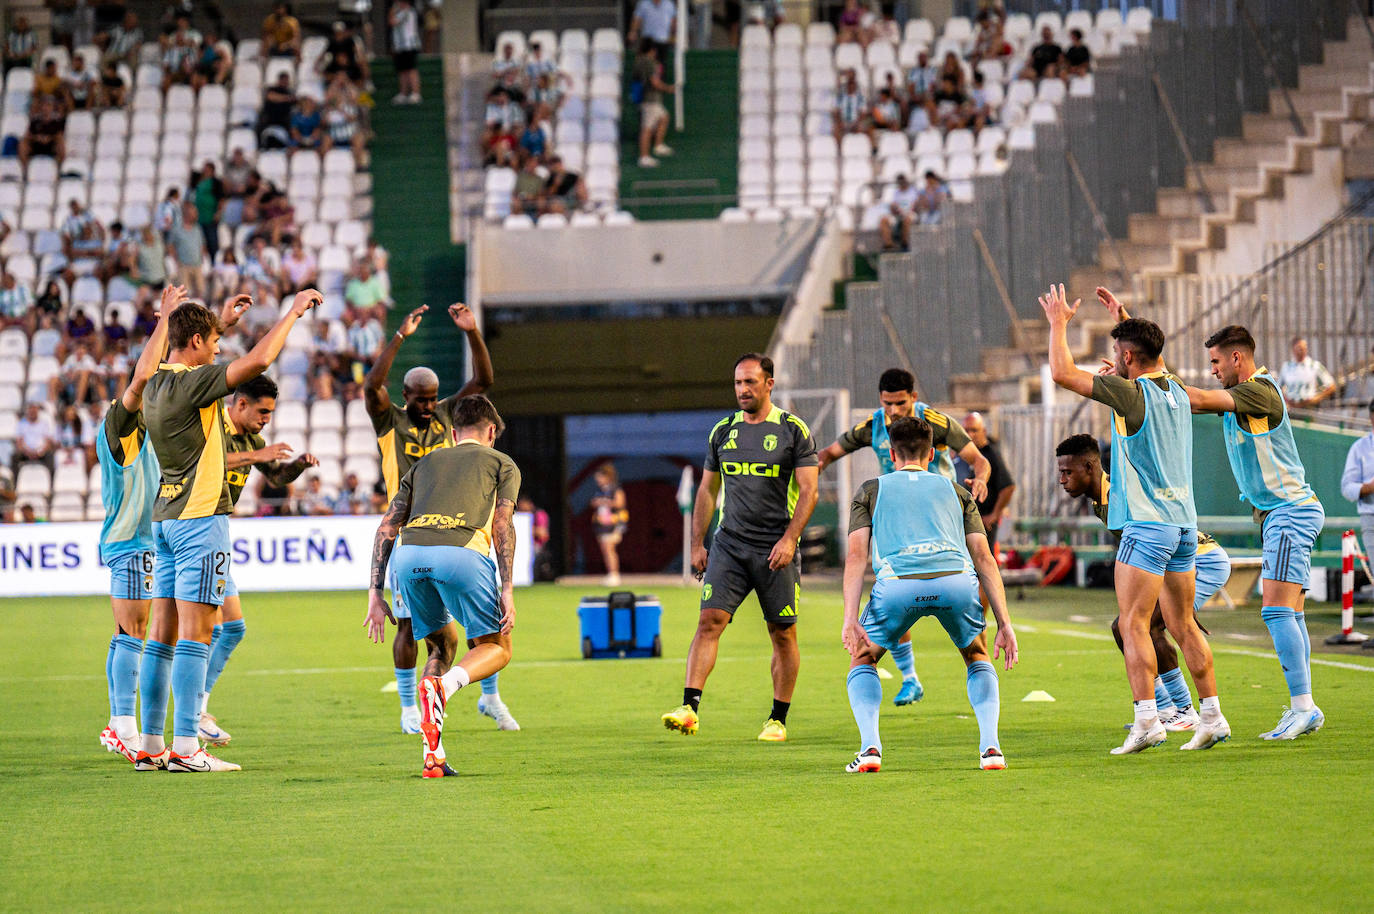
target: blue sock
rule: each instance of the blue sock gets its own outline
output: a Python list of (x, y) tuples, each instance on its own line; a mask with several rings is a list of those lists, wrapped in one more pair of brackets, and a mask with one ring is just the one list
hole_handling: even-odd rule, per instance
[(115, 635), (111, 639), (107, 655), (106, 666), (107, 690), (111, 716), (117, 716), (116, 710), (115, 685), (113, 667), (117, 641), (119, 636)]
[(208, 695), (212, 690), (234, 650), (243, 639), (245, 632), (245, 621), (240, 619), (231, 621), (215, 626), (216, 633), (211, 645), (206, 676), (204, 682), (203, 691)]
[(877, 748), (881, 753), (881, 743), (878, 724), (879, 712), (882, 701), (882, 686), (875, 667), (870, 665), (861, 665), (851, 669), (847, 678), (847, 689), (852, 710), (860, 732), (860, 752), (870, 747)]
[(967, 667), (967, 693), (980, 729), (980, 754), (995, 746), (1000, 748), (998, 733), (998, 725), (1000, 713), (1000, 699), (998, 678), (992, 663), (985, 661), (976, 661)]
[(482, 695), (494, 695), (499, 694), (498, 683), (499, 671), (480, 681)]
[(1264, 606), (1260, 615), (1270, 632), (1291, 696), (1310, 695), (1311, 689), (1306, 646), (1303, 627), (1298, 624), (1294, 609), (1277, 606)]
[(210, 643), (211, 652), (213, 653), (222, 635), (223, 629), (223, 623), (216, 623), (212, 629), (212, 637)]
[(132, 636), (121, 634), (116, 637), (111, 667), (111, 702), (112, 714), (116, 716), (131, 716), (135, 714), (137, 689), (139, 680), (143, 646), (142, 642)]
[(416, 706), (416, 672), (413, 668), (407, 669), (398, 668), (394, 670), (400, 701), (402, 708)]
[(1171, 703), (1181, 710), (1189, 710), (1192, 706), (1192, 697), (1181, 668), (1176, 668), (1161, 675), (1157, 682), (1157, 693), (1158, 685), (1161, 681), (1166, 690)]
[(904, 680), (915, 680), (919, 682), (914, 665), (914, 656), (911, 642), (899, 642), (890, 652), (891, 657), (901, 673)]
[(200, 716), (199, 696), (205, 681), (210, 652), (209, 645), (194, 640), (180, 639), (176, 644), (171, 667), (171, 689), (174, 705), (173, 713), (174, 737), (193, 737), (197, 735)]
[(141, 733), (162, 737), (164, 732), (174, 648), (170, 645), (150, 639), (146, 643), (138, 682), (140, 699)]
[(1157, 676), (1154, 683), (1155, 697), (1157, 708), (1162, 708), (1172, 706), (1174, 702), (1161, 676)]
[(1309, 684), (1311, 680), (1311, 645), (1309, 633), (1305, 621), (1305, 611), (1295, 611), (1295, 619), (1300, 629), (1304, 645), (1304, 653)]

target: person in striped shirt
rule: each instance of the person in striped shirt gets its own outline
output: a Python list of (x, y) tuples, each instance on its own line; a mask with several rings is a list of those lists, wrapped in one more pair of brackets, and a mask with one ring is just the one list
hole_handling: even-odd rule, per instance
[(421, 86), (417, 63), (421, 42), (418, 15), (412, 0), (396, 0), (388, 15), (391, 49), (398, 80), (399, 92), (392, 100), (393, 105), (419, 104), (421, 100)]

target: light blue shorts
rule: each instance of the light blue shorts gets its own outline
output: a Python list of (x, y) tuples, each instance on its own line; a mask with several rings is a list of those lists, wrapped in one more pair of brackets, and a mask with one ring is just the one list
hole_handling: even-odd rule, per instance
[(153, 594), (154, 576), (154, 555), (152, 550), (143, 550), (115, 557), (108, 565), (110, 573), (110, 595), (112, 599), (131, 600), (150, 600)]
[(1196, 613), (1219, 589), (1224, 586), (1229, 578), (1231, 569), (1229, 556), (1222, 547), (1217, 546), (1207, 552), (1197, 554), (1195, 559), (1196, 567), (1196, 585), (1194, 607)]
[(1132, 522), (1127, 524), (1122, 533), (1116, 556), (1117, 561), (1159, 576), (1167, 572), (1186, 572), (1194, 569), (1196, 550), (1196, 528), (1153, 523)]
[(454, 621), (462, 627), (468, 639), (499, 633), (501, 626), (495, 563), (488, 557), (468, 548), (453, 546), (420, 546), (403, 544), (395, 549), (390, 559), (401, 600), (410, 612), (413, 636), (417, 642)]
[(178, 600), (220, 606), (233, 587), (228, 517), (223, 514), (205, 518), (167, 520), (153, 523), (155, 552), (153, 598), (174, 598)]
[(1325, 511), (1319, 502), (1313, 501), (1305, 504), (1282, 506), (1271, 511), (1265, 517), (1262, 528), (1262, 579), (1301, 584), (1305, 589), (1309, 585), (1312, 551), (1325, 522)]
[(878, 580), (873, 586), (869, 601), (859, 620), (870, 640), (888, 650), (893, 649), (903, 634), (920, 618), (934, 615), (959, 649), (967, 648), (986, 627), (979, 599), (978, 578), (973, 572), (960, 572), (935, 578), (923, 579), (887, 578)]
[(401, 595), (397, 582), (396, 571), (397, 567), (395, 555), (393, 554), (388, 564), (387, 575), (387, 587), (392, 593), (392, 614), (397, 619), (410, 619), (411, 615)]

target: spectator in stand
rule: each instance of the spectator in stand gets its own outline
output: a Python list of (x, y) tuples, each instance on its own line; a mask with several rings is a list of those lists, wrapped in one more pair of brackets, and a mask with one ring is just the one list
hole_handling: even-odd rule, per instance
[(88, 316), (83, 308), (77, 307), (66, 321), (64, 335), (66, 342), (76, 343), (88, 339), (93, 342), (97, 339), (97, 331), (95, 326)]
[(676, 8), (675, 0), (637, 0), (626, 41), (632, 45), (639, 41), (643, 54), (643, 43), (641, 39), (648, 39), (654, 46), (658, 61), (665, 66), (670, 59), (675, 34)]
[(936, 120), (936, 109), (932, 92), (927, 94), (916, 100), (911, 104), (907, 123), (907, 133), (913, 138), (934, 125)]
[(199, 226), (204, 236), (206, 253), (212, 262), (219, 250), (219, 226), (225, 195), (223, 184), (217, 176), (214, 163), (207, 160), (203, 165), (198, 175), (193, 175), (190, 182), (191, 192), (191, 200), (194, 204)]
[(512, 196), (513, 202), (513, 211), (522, 212), (533, 219), (540, 215), (545, 179), (541, 172), (538, 161), (532, 156), (527, 155), (523, 158), (520, 170), (517, 176)]
[(866, 133), (872, 138), (873, 130), (868, 101), (860, 87), (855, 73), (852, 69), (845, 71), (843, 87), (836, 100), (836, 107), (833, 119), (835, 135), (838, 142), (844, 135), (852, 133)]
[(333, 25), (331, 37), (325, 51), (317, 64), (327, 79), (331, 79), (337, 74), (342, 74), (344, 78), (357, 87), (362, 88), (369, 79), (368, 62), (360, 41), (346, 21), (335, 21)]
[(37, 37), (30, 26), (26, 16), (20, 15), (15, 17), (12, 27), (6, 36), (3, 54), (3, 68), (5, 73), (16, 67), (32, 68), (37, 50)]
[(129, 330), (120, 322), (117, 311), (111, 307), (101, 327), (102, 351), (106, 353), (117, 352), (122, 344), (126, 346), (129, 340)]
[(111, 224), (109, 233), (108, 233), (101, 263), (96, 274), (101, 281), (106, 283), (115, 276), (125, 274), (131, 271), (137, 240), (132, 232), (126, 232), (122, 222), (116, 221)]
[(932, 95), (938, 84), (938, 68), (930, 62), (928, 52), (923, 48), (918, 52), (916, 62), (908, 72), (906, 77), (909, 100), (914, 105), (921, 104)]
[(96, 74), (86, 66), (85, 56), (79, 52), (73, 57), (70, 69), (63, 81), (64, 89), (71, 110), (88, 110), (95, 107), (98, 94)]
[(14, 463), (16, 468), (24, 463), (33, 462), (41, 463), (52, 470), (56, 445), (56, 428), (51, 418), (44, 414), (39, 403), (30, 400), (23, 415), (18, 421), (16, 428)]
[(421, 43), (418, 16), (411, 0), (395, 0), (388, 15), (391, 49), (400, 92), (391, 100), (393, 104), (419, 104), (421, 100), (421, 84), (418, 69), (418, 56)]
[(236, 146), (232, 151), (229, 159), (225, 164), (223, 180), (223, 184), (226, 195), (242, 197), (248, 184), (249, 179), (253, 172), (252, 164), (248, 159), (243, 148)]
[(282, 274), (280, 257), (277, 251), (267, 245), (267, 240), (259, 233), (250, 239), (242, 270), (243, 279), (254, 285), (252, 294), (257, 298), (265, 298), (276, 295), (282, 283)]
[(315, 256), (305, 248), (299, 235), (294, 235), (289, 240), (288, 249), (282, 258), (282, 268), (285, 281), (281, 290), (282, 297), (301, 290), (314, 287), (318, 279), (318, 268)]
[(166, 248), (161, 237), (150, 224), (143, 228), (136, 250), (132, 273), (129, 278), (135, 284), (145, 287), (152, 292), (159, 292), (166, 283)]
[[(346, 314), (351, 316), (352, 320), (347, 330), (347, 346), (350, 359), (361, 367), (364, 374), (370, 369), (385, 340), (385, 331), (380, 320), (374, 314), (349, 308)], [(356, 377), (356, 369), (352, 374)]]
[(47, 156), (55, 159), (60, 166), (66, 155), (65, 137), (66, 117), (60, 102), (53, 96), (37, 96), (31, 106), (31, 115), (27, 131), (19, 142), (18, 155), (22, 167), (26, 172), (30, 158), (37, 156)]
[(995, 112), (990, 102), (988, 93), (985, 87), (985, 78), (982, 72), (976, 71), (973, 77), (973, 85), (968, 98), (968, 108), (971, 124), (975, 131), (979, 131), (985, 126), (995, 121)]
[(27, 332), (32, 332), (33, 315), (31, 313), (34, 303), (32, 292), (27, 285), (18, 283), (14, 275), (6, 271), (0, 271), (0, 329), (17, 326), (25, 328)]
[(301, 150), (318, 151), (324, 141), (323, 118), (316, 98), (309, 94), (301, 94), (298, 100), (298, 105), (290, 120), (290, 153), (294, 154)]
[[(96, 446), (96, 434), (102, 423), (105, 409), (109, 403), (107, 399), (87, 403), (83, 420), (81, 441), (85, 456), (85, 466), (94, 467), (98, 461)], [(120, 392), (128, 377), (127, 373), (107, 381), (107, 389)]]
[(123, 108), (127, 99), (127, 87), (114, 62), (106, 62), (102, 68), (98, 89), (99, 93), (98, 104), (103, 108)]
[(555, 62), (543, 56), (543, 48), (539, 42), (531, 42), (528, 49), (523, 69), (524, 84), (531, 88), (538, 84), (539, 80), (544, 77), (557, 78), (558, 71)]
[[(1341, 493), (1348, 500), (1356, 504), (1361, 525), (1362, 539), (1366, 556), (1374, 556), (1374, 432), (1356, 440), (1351, 446), (1347, 454), (1340, 482)], [(1374, 399), (1367, 404), (1370, 420), (1374, 425)]]
[(551, 561), (546, 551), (550, 538), (550, 520), (547, 511), (536, 507), (530, 496), (520, 495), (516, 505), (516, 512), (531, 514), (531, 542), (536, 580), (549, 580), (553, 578)]
[(985, 9), (978, 15), (979, 25), (970, 57), (971, 62), (975, 64), (981, 61), (1003, 59), (1011, 56), (1014, 51), (1010, 43), (1005, 40), (1003, 18), (994, 11)]
[(239, 291), (242, 286), (242, 272), (233, 248), (229, 246), (221, 252), (219, 260), (215, 265), (212, 271), (211, 284), (212, 288), (211, 297), (216, 300), (225, 298)]
[(1278, 385), (1288, 406), (1303, 408), (1314, 408), (1337, 392), (1337, 386), (1333, 377), (1324, 365), (1310, 356), (1306, 339), (1296, 336), (1291, 342), (1292, 359), (1282, 364), (1278, 377)]
[(1071, 43), (1069, 47), (1065, 49), (1063, 61), (1065, 78), (1088, 75), (1091, 71), (1091, 53), (1089, 49), (1083, 42), (1083, 32), (1076, 28), (1070, 30), (1069, 34)]
[(355, 99), (356, 93), (351, 84), (341, 79), (336, 79), (327, 91), (323, 118), (325, 130), (321, 151), (326, 153), (337, 146), (351, 149), (356, 169), (362, 171), (365, 165), (367, 134), (361, 123), (361, 111)]
[(562, 158), (554, 155), (549, 161), (549, 174), (545, 182), (543, 194), (543, 211), (553, 213), (566, 213), (587, 206), (587, 192), (585, 184), (580, 175), (565, 168)]
[(530, 102), (535, 111), (544, 119), (551, 119), (564, 102), (565, 94), (558, 85), (554, 75), (546, 73), (541, 75), (531, 88), (529, 95)]
[(100, 259), (104, 248), (105, 230), (89, 211), (75, 198), (69, 201), (69, 215), (63, 222), (61, 234), (64, 255), (71, 264), (79, 260), (92, 259)]
[(229, 85), (234, 65), (232, 46), (226, 41), (221, 41), (219, 35), (213, 31), (207, 31), (195, 62), (191, 78), (191, 84), (196, 91), (208, 84)]
[(499, 55), (494, 58), (492, 66), (492, 72), (495, 84), (506, 89), (508, 93), (519, 90), (522, 73), (522, 66), (520, 60), (514, 56), (514, 44), (507, 42), (501, 46)]
[(56, 59), (50, 56), (43, 64), (41, 70), (35, 73), (32, 92), (32, 100), (37, 101), (46, 98), (64, 102), (65, 96), (62, 79), (58, 71)]
[(1023, 78), (1038, 80), (1047, 77), (1054, 77), (1058, 75), (1063, 55), (1063, 48), (1055, 42), (1053, 30), (1048, 26), (1041, 29), (1041, 42), (1033, 47), (1030, 53), (1027, 66), (1023, 74)]
[(357, 475), (353, 472), (345, 475), (343, 484), (336, 496), (329, 501), (330, 513), (334, 515), (354, 515), (362, 513), (367, 503), (367, 493), (360, 487)]
[[(656, 167), (658, 162), (655, 156), (661, 157), (673, 154), (673, 150), (665, 142), (670, 117), (664, 103), (664, 93), (675, 93), (675, 87), (664, 82), (664, 68), (659, 56), (661, 45), (646, 36), (640, 43), (638, 56), (635, 63), (634, 78), (641, 86), (639, 149), (639, 167)], [(641, 0), (642, 7), (649, 0)]]
[(164, 200), (159, 203), (153, 214), (153, 223), (155, 228), (163, 237), (166, 242), (171, 230), (182, 223), (183, 219), (182, 201), (180, 195), (180, 187), (173, 186), (167, 190)]
[(261, 36), (263, 52), (270, 57), (288, 57), (294, 59), (299, 59), (302, 37), (300, 23), (291, 13), (290, 4), (283, 2), (274, 3), (272, 13), (267, 16), (262, 23)]
[(287, 148), (290, 143), (290, 124), (291, 116), (296, 104), (296, 95), (291, 86), (291, 79), (288, 73), (283, 72), (278, 74), (277, 81), (265, 89), (257, 125), (260, 148), (267, 149)]
[(136, 64), (143, 40), (143, 34), (138, 17), (134, 12), (130, 11), (125, 13), (120, 23), (105, 32), (97, 33), (95, 42), (102, 50), (104, 64), (117, 64), (122, 63), (132, 67)]
[(140, 339), (145, 339), (152, 333), (157, 321), (156, 313), (151, 300), (145, 300), (138, 305), (133, 323), (133, 331), (135, 336)]
[(163, 74), (162, 87), (164, 91), (172, 85), (190, 85), (200, 54), (203, 39), (200, 33), (191, 28), (189, 16), (180, 12), (176, 17), (174, 31), (161, 37)]
[[(905, 174), (898, 174), (896, 181), (896, 188), (888, 205), (888, 210), (879, 221), (879, 229), (884, 249), (889, 250), (907, 246), (909, 239), (909, 228), (912, 221), (916, 216), (916, 207), (918, 193)], [(894, 227), (898, 234), (894, 235)]]
[[(49, 279), (46, 284), (42, 293), (34, 304), (34, 313), (39, 317), (46, 315), (55, 321), (60, 317), (65, 306), (60, 283), (53, 279)], [(29, 326), (30, 333), (35, 328)]]
[(502, 86), (497, 86), (488, 96), (484, 114), (485, 131), (483, 139), (483, 147), (490, 153), (497, 153), (502, 147), (515, 148), (525, 120), (523, 108), (513, 100), (508, 90)]
[(871, 39), (871, 35), (865, 25), (865, 11), (857, 0), (845, 0), (844, 5), (839, 15), (837, 26), (837, 43), (858, 43), (865, 48)]
[(946, 75), (941, 77), (941, 83), (934, 96), (935, 116), (936, 124), (946, 130), (958, 129), (964, 127), (968, 124), (971, 105), (968, 97), (958, 87), (953, 77)]
[(946, 79), (952, 80), (955, 88), (961, 92), (965, 91), (967, 79), (965, 67), (954, 52), (947, 52), (939, 69), (936, 86), (937, 91)]
[(354, 308), (364, 312), (371, 312), (380, 319), (384, 320), (386, 310), (390, 303), (383, 285), (372, 270), (370, 262), (365, 258), (359, 258), (355, 261), (354, 274), (345, 285), (345, 301)]
[(298, 498), (298, 511), (301, 515), (314, 516), (325, 516), (334, 514), (332, 500), (328, 493), (324, 491), (322, 481), (318, 474), (311, 473), (306, 479), (306, 490)]
[(0, 523), (6, 524), (16, 522), (13, 511), (16, 498), (14, 473), (9, 466), (0, 465)]
[(390, 299), (389, 260), (389, 253), (386, 248), (380, 245), (374, 236), (368, 236), (363, 252), (360, 256), (365, 257), (371, 265), (374, 274), (381, 284), (387, 298)]
[(543, 158), (548, 140), (545, 130), (542, 124), (532, 118), (525, 126), (519, 137), (518, 145), (522, 154), (526, 159), (537, 162)]
[(879, 90), (878, 99), (872, 109), (872, 122), (875, 130), (900, 130), (902, 125), (901, 107), (891, 88), (886, 86)]
[(167, 234), (167, 248), (170, 252), (176, 267), (175, 283), (186, 288), (188, 295), (195, 299), (204, 299), (207, 291), (204, 265), (205, 259), (205, 235), (200, 229), (197, 209), (194, 203), (188, 201), (183, 206), (181, 217)]
[(927, 170), (924, 175), (925, 187), (919, 192), (915, 207), (920, 223), (924, 225), (938, 225), (942, 220), (944, 204), (948, 197), (948, 191), (940, 177), (933, 170)]
[(49, 383), (49, 399), (63, 404), (86, 403), (91, 392), (91, 380), (99, 376), (99, 364), (93, 354), (90, 343), (84, 340), (77, 343), (62, 364), (60, 374), (54, 376)]

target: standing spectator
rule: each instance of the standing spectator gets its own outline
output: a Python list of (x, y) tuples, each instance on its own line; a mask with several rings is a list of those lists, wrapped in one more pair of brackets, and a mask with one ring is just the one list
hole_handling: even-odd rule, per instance
[[(1361, 524), (1363, 545), (1366, 556), (1374, 556), (1374, 433), (1366, 435), (1354, 442), (1348, 451), (1340, 484), (1342, 495), (1348, 500), (1356, 504)], [(1371, 425), (1374, 425), (1374, 399), (1368, 405)]]
[(183, 209), (180, 194), (180, 188), (174, 186), (168, 189), (164, 200), (159, 203), (154, 213), (153, 221), (156, 229), (163, 237), (166, 242), (170, 231), (175, 227), (183, 223)]
[(291, 114), (290, 125), (290, 146), (292, 155), (301, 150), (318, 151), (324, 139), (322, 119), (317, 100), (311, 94), (300, 94), (298, 101), (298, 108)]
[(242, 279), (242, 272), (233, 248), (229, 247), (222, 251), (219, 260), (212, 269), (212, 299), (221, 299), (240, 290)]
[[(977, 411), (968, 413), (963, 419), (962, 424), (970, 440), (991, 466), (991, 473), (987, 483), (987, 493), (984, 499), (975, 502), (984, 524), (993, 557), (997, 556), (997, 537), (1000, 524), (1015, 490), (1015, 483), (1001, 455), (997, 442), (988, 436), (984, 419)], [(962, 458), (955, 458), (956, 481), (961, 485), (967, 486), (974, 475), (973, 471)]]
[(599, 466), (593, 476), (598, 490), (589, 503), (593, 512), (593, 527), (607, 573), (605, 581), (606, 586), (620, 586), (618, 548), (627, 526), (628, 516), (624, 491), (618, 484), (618, 474), (613, 464), (608, 461)]
[(319, 62), (326, 77), (330, 78), (340, 73), (350, 82), (357, 86), (363, 86), (369, 78), (367, 58), (361, 47), (361, 42), (346, 22), (337, 20), (333, 25), (331, 38)]
[(31, 332), (32, 316), (30, 312), (34, 304), (32, 292), (27, 285), (18, 283), (14, 275), (8, 272), (0, 272), (0, 329), (20, 325)]
[(674, 28), (676, 17), (676, 3), (672, 0), (638, 0), (634, 10), (627, 39), (632, 44), (642, 37), (653, 43), (660, 63), (664, 63), (669, 60), (674, 36)]
[(29, 24), (27, 17), (20, 15), (15, 18), (13, 25), (6, 36), (3, 55), (3, 68), (5, 73), (16, 67), (32, 68), (36, 53), (37, 39)]
[(534, 570), (534, 579), (539, 581), (554, 580), (552, 561), (547, 550), (550, 539), (550, 521), (548, 512), (537, 507), (529, 496), (521, 495), (517, 502), (515, 510), (519, 513), (527, 513), (531, 515), (531, 541)]
[(53, 466), (53, 453), (56, 447), (56, 429), (52, 420), (43, 413), (38, 402), (30, 401), (27, 405), (24, 415), (19, 419), (16, 428), (15, 455), (16, 466), (26, 462), (41, 462), (51, 470)]
[(1066, 77), (1083, 76), (1091, 72), (1091, 53), (1089, 49), (1083, 42), (1083, 32), (1076, 28), (1069, 31), (1071, 43), (1069, 47), (1065, 49), (1063, 61)]
[(215, 164), (206, 160), (198, 176), (193, 176), (191, 181), (193, 202), (197, 213), (198, 224), (204, 236), (206, 253), (213, 263), (219, 249), (219, 222), (225, 194), (223, 184), (216, 175)]
[(555, 77), (558, 71), (555, 62), (543, 56), (543, 50), (540, 42), (532, 42), (529, 46), (524, 66), (524, 82), (529, 87), (534, 87), (542, 77)]
[(73, 57), (71, 66), (64, 80), (64, 88), (71, 110), (86, 110), (94, 107), (98, 92), (96, 74), (86, 66), (85, 56), (79, 52)]
[(301, 28), (298, 20), (291, 14), (290, 5), (285, 2), (274, 3), (273, 10), (263, 21), (261, 34), (263, 50), (270, 57), (288, 57), (298, 60), (301, 46)]
[(26, 170), (30, 158), (34, 156), (46, 156), (54, 158), (60, 166), (66, 155), (65, 138), (66, 116), (60, 103), (54, 96), (35, 97), (27, 132), (20, 140), (18, 153), (21, 166)]
[(184, 204), (181, 217), (176, 224), (168, 233), (167, 244), (176, 266), (176, 284), (185, 287), (191, 298), (204, 299), (206, 292), (204, 233), (200, 229), (196, 205), (188, 201)]
[(1045, 77), (1057, 77), (1063, 56), (1063, 48), (1055, 42), (1052, 28), (1046, 26), (1041, 29), (1041, 42), (1033, 47), (1030, 53), (1027, 67), (1023, 74), (1023, 78), (1038, 80)]
[[(634, 77), (641, 85), (642, 98), (640, 106), (641, 118), (639, 141), (639, 167), (655, 167), (659, 162), (653, 157), (670, 155), (674, 152), (665, 142), (669, 119), (667, 110), (663, 103), (663, 93), (675, 93), (675, 87), (666, 83), (663, 78), (663, 65), (658, 56), (661, 45), (646, 36), (640, 43), (639, 54), (635, 64)], [(641, 0), (641, 6), (648, 1)]]
[(1337, 386), (1333, 377), (1324, 365), (1310, 356), (1306, 339), (1296, 336), (1291, 343), (1292, 359), (1282, 364), (1278, 377), (1279, 387), (1288, 405), (1303, 408), (1314, 408), (1322, 401), (1336, 393)]
[(421, 100), (421, 86), (418, 68), (418, 56), (421, 43), (418, 16), (411, 0), (395, 0), (388, 16), (391, 49), (400, 92), (391, 100), (393, 104), (419, 104)]
[(144, 227), (136, 250), (133, 272), (131, 278), (134, 282), (155, 292), (160, 291), (166, 283), (166, 248), (160, 236), (150, 224)]

